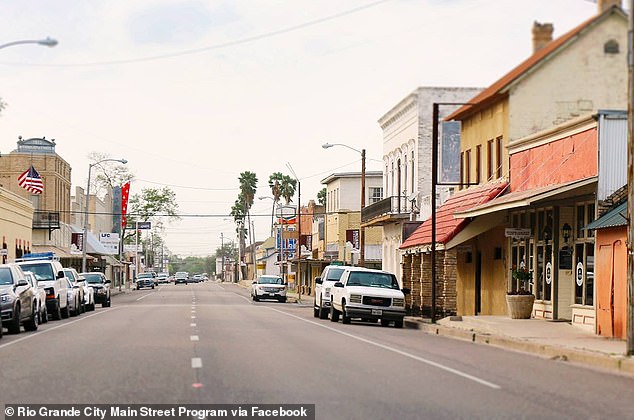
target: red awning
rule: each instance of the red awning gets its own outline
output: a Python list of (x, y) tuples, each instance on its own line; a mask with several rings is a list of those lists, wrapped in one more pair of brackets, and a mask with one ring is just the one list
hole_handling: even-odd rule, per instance
[[(467, 211), (470, 208), (481, 205), (496, 197), (502, 193), (508, 184), (507, 182), (502, 182), (473, 187), (458, 192), (451, 196), (441, 207), (437, 209), (436, 218), (436, 243), (446, 244), (469, 223), (468, 219), (455, 217), (454, 213)], [(414, 232), (399, 248), (404, 249), (431, 244), (431, 217), (421, 225)]]

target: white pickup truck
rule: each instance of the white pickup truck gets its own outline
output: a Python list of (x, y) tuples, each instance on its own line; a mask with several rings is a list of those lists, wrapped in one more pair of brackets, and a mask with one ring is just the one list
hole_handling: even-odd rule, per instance
[(334, 265), (328, 265), (323, 270), (320, 277), (315, 277), (315, 289), (314, 312), (314, 317), (318, 317), (321, 319), (327, 319), (330, 311), (330, 295), (332, 286), (338, 281), (339, 281), (343, 272), (346, 267)]
[(340, 314), (344, 324), (350, 323), (352, 318), (359, 318), (365, 321), (375, 321), (380, 320), (382, 326), (388, 326), (393, 320), (395, 328), (402, 328), (405, 314), (405, 294), (410, 293), (408, 289), (401, 289), (395, 275), (388, 272), (355, 267), (347, 267), (342, 274), (340, 281), (335, 283), (331, 290), (331, 299), (330, 318), (332, 322), (338, 322)]

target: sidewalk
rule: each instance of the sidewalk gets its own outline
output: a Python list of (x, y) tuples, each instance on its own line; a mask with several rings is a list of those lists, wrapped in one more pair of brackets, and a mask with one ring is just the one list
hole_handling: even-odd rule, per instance
[(405, 321), (408, 326), (418, 328), (429, 334), (434, 334), (512, 349), (558, 360), (574, 362), (630, 374), (634, 374), (634, 358), (624, 356), (626, 349), (626, 341), (602, 337), (566, 322), (556, 322), (537, 319), (512, 319), (506, 316), (463, 316), (461, 321), (452, 321), (450, 317), (439, 320), (434, 325), (427, 320), (417, 317), (406, 317)]

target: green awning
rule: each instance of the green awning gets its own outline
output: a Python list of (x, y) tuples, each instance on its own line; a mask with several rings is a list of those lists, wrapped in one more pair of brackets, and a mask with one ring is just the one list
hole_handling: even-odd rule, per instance
[(625, 201), (602, 216), (596, 220), (587, 225), (584, 229), (589, 230), (607, 228), (616, 227), (627, 226), (627, 201)]

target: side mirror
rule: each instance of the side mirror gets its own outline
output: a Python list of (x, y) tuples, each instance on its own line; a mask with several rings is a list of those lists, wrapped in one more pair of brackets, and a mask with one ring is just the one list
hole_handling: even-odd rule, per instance
[(75, 285), (74, 284), (73, 289), (78, 289), (81, 287), (79, 285)]
[(323, 283), (321, 279), (321, 277), (315, 277), (315, 283), (317, 284), (321, 284)]
[(60, 279), (65, 277), (65, 275), (63, 271), (59, 271), (57, 274), (56, 279)]
[(29, 285), (27, 281), (24, 279), (22, 279), (18, 281), (17, 286), (27, 286)]
[(341, 288), (345, 287), (344, 286), (343, 283), (339, 282), (336, 282), (334, 285), (334, 287)]
[(411, 292), (412, 291), (408, 288), (403, 288), (401, 289), (404, 295), (409, 295)]
[(110, 280), (106, 280), (105, 283), (106, 284), (111, 284), (111, 281)]
[(253, 285), (257, 284), (257, 281), (253, 281), (252, 283)]

